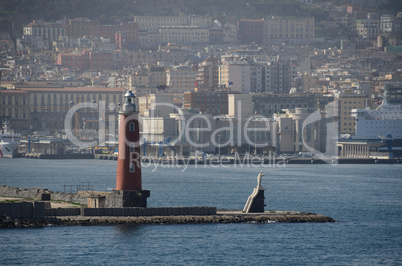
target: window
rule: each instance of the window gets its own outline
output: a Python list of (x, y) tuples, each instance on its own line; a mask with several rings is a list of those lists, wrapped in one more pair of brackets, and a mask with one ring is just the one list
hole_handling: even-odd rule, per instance
[(129, 150), (130, 152), (135, 151), (135, 143), (134, 142), (130, 142), (129, 146)]
[(134, 132), (135, 130), (135, 123), (134, 122), (130, 122), (129, 125), (129, 130), (130, 132)]
[(129, 170), (130, 173), (135, 173), (135, 167), (133, 163), (130, 163)]

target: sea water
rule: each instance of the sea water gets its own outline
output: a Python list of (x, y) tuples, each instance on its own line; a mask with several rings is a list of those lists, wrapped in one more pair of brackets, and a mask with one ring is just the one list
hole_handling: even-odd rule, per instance
[[(148, 203), (149, 207), (191, 206), (213, 206), (219, 209), (242, 209), (257, 183), (257, 176), (260, 171), (267, 172), (261, 183), (265, 190), (267, 210), (281, 210), (314, 212), (333, 217), (338, 222), (319, 224), (313, 223), (293, 224), (273, 223), (170, 225), (134, 225), (49, 227), (43, 228), (0, 229), (0, 264), (140, 264), (211, 265), (290, 264), (298, 265), (309, 264), (355, 265), (390, 264), (402, 264), (402, 165), (271, 165), (206, 165), (188, 166), (148, 165), (143, 167), (143, 188), (152, 191)], [(56, 160), (8, 159), (0, 160), (0, 185), (14, 186), (23, 188), (38, 187), (56, 191), (61, 191), (88, 184), (94, 190), (106, 191), (115, 186), (116, 161), (94, 160)]]

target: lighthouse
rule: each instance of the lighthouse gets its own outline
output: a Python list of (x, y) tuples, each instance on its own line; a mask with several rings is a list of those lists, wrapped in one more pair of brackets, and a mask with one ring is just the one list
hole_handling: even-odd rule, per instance
[(135, 102), (135, 95), (129, 90), (124, 96), (124, 102), (119, 113), (120, 124), (119, 129), (119, 135), (118, 154), (116, 178), (116, 188), (107, 198), (106, 203), (107, 207), (147, 207), (147, 199), (150, 195), (150, 191), (142, 189), (141, 159), (140, 156), (140, 130), (138, 118), (138, 113)]

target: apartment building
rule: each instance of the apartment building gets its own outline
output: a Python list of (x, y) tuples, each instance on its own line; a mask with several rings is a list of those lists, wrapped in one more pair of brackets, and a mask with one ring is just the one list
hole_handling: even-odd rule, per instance
[(290, 89), (294, 86), (294, 81), (297, 75), (297, 70), (295, 65), (288, 60), (273, 60), (273, 61), (257, 63), (244, 61), (235, 61), (231, 63), (225, 64), (219, 66), (219, 85), (229, 87), (234, 91), (245, 94), (250, 93), (260, 93), (264, 92), (273, 93), (289, 93)]
[(51, 22), (47, 22), (39, 20), (34, 20), (34, 21), (28, 24), (23, 27), (23, 36), (42, 36), (44, 40), (48, 41), (47, 42), (47, 45), (49, 45), (54, 41), (59, 39), (59, 37), (63, 37), (67, 35), (67, 25), (63, 22), (65, 21)]
[(297, 75), (297, 70), (295, 65), (288, 60), (275, 60), (277, 61), (272, 61), (268, 63), (265, 67), (265, 83), (264, 81), (265, 88), (260, 92), (279, 93), (289, 93), (294, 83), (293, 83)]
[(202, 113), (206, 113), (214, 115), (224, 115), (228, 113), (228, 97), (229, 91), (194, 91), (192, 92), (184, 92), (184, 108), (199, 109)]
[(77, 18), (72, 20), (72, 19), (68, 20), (67, 25), (67, 34), (69, 37), (76, 38), (81, 38), (84, 36), (100, 36), (100, 28), (101, 24), (98, 22), (92, 21), (86, 18)]
[(252, 43), (261, 44), (263, 43), (264, 21), (264, 19), (240, 19), (238, 22), (238, 38), (241, 43), (248, 44)]
[(398, 19), (393, 16), (395, 15), (389, 14), (384, 14), (386, 15), (382, 15), (380, 19), (380, 31), (384, 33), (398, 32), (402, 31), (401, 30), (402, 19), (400, 18)]
[(364, 95), (360, 95), (349, 93), (345, 93), (336, 95), (334, 100), (336, 103), (338, 112), (339, 124), (339, 134), (348, 134), (355, 135), (355, 129), (356, 123), (355, 119), (351, 115), (351, 109), (364, 109), (366, 104), (367, 97)]
[(170, 113), (176, 113), (177, 111), (173, 103), (174, 98), (174, 94), (148, 94), (150, 95), (138, 97), (139, 114), (146, 117), (169, 117)]
[(56, 65), (62, 65), (70, 68), (76, 71), (82, 71), (90, 69), (99, 70), (112, 70), (114, 67), (113, 54), (111, 53), (93, 52), (89, 51), (85, 51), (80, 53), (58, 53), (56, 63)]
[(113, 70), (114, 68), (113, 55), (112, 53), (94, 52), (89, 52), (89, 57), (90, 69), (97, 70)]
[(156, 87), (160, 85), (166, 85), (166, 72), (164, 67), (159, 67), (153, 66), (149, 68), (150, 78), (150, 86), (152, 86)]
[(231, 88), (231, 91), (238, 92), (243, 94), (247, 94), (251, 92), (262, 92), (264, 88), (264, 66), (259, 64), (251, 64), (247, 62), (239, 61), (241, 62), (233, 62), (233, 64), (225, 64), (220, 66), (219, 73), (219, 79), (220, 85), (226, 86)]
[(171, 67), (166, 70), (166, 82), (169, 87), (169, 90), (173, 92), (183, 92), (190, 91), (194, 90), (196, 78), (197, 70), (196, 71), (193, 67), (187, 66), (174, 66), (176, 67)]
[(77, 71), (83, 71), (87, 69), (89, 69), (90, 65), (89, 58), (89, 52), (84, 51), (86, 52), (74, 53), (66, 53), (62, 52), (57, 54), (56, 66), (57, 65), (62, 65), (70, 68)]
[(161, 43), (165, 43), (165, 44), (169, 43), (192, 44), (205, 44), (209, 43), (209, 30), (205, 28), (200, 28), (196, 26), (164, 26), (159, 29), (160, 39)]
[(0, 101), (1, 105), (0, 112), (0, 120), (3, 121), (6, 119), (11, 122), (10, 123), (11, 128), (20, 130), (29, 128), (30, 114), (30, 102), (29, 93), (25, 91), (21, 90), (0, 90)]
[(362, 20), (357, 20), (356, 23), (356, 30), (358, 35), (363, 38), (367, 38), (369, 39), (376, 38), (378, 33), (380, 33), (380, 30), (378, 22), (372, 20), (364, 19)]
[(205, 89), (212, 88), (217, 88), (219, 84), (219, 64), (220, 62), (219, 58), (215, 57), (209, 57), (203, 61), (198, 67), (198, 72), (196, 78), (196, 87), (199, 88)]
[(161, 27), (184, 26), (193, 26), (201, 28), (209, 28), (211, 24), (211, 19), (198, 16), (134, 16), (134, 22), (137, 22), (139, 31), (153, 33), (158, 33)]
[(129, 76), (129, 83), (131, 88), (142, 86), (149, 87), (150, 85), (150, 76), (148, 71), (144, 69), (145, 70), (141, 70), (137, 71)]
[(314, 25), (314, 18), (296, 18), (274, 17), (264, 19), (263, 40), (265, 45), (286, 43), (293, 44), (306, 44), (310, 43), (314, 41), (314, 34), (315, 30)]

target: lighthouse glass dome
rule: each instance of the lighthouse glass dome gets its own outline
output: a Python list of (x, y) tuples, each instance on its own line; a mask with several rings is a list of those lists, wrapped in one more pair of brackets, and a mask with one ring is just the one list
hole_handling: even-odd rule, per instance
[(121, 110), (125, 113), (132, 112), (136, 112), (135, 95), (131, 92), (133, 91), (128, 91), (124, 96), (124, 101), (123, 110)]

